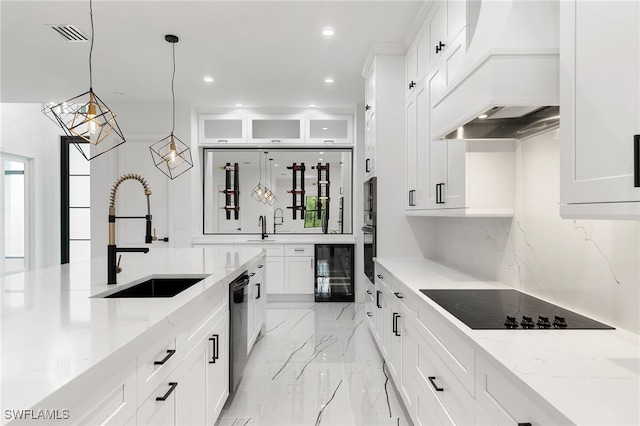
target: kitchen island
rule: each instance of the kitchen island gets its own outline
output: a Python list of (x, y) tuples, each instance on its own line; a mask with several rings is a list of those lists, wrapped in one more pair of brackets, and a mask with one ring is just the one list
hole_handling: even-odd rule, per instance
[[(151, 248), (148, 254), (124, 254), (117, 285), (106, 285), (107, 258), (100, 258), (2, 277), (2, 402), (3, 424), (14, 420), (22, 415), (12, 410), (35, 410), (26, 414), (42, 424), (54, 421), (59, 424), (86, 422), (136, 423), (136, 409), (143, 408), (144, 398), (156, 391), (144, 388), (164, 379), (157, 366), (171, 365), (179, 372), (182, 364), (176, 361), (197, 346), (196, 338), (206, 341), (208, 328), (214, 319), (228, 329), (228, 284), (241, 273), (264, 258), (263, 252), (254, 248), (207, 247), (180, 249)], [(103, 298), (94, 296), (144, 280), (152, 276), (205, 277), (201, 281), (171, 298)], [(144, 356), (157, 357), (159, 353), (180, 354), (172, 360), (155, 359), (146, 373)], [(162, 349), (166, 342), (173, 342), (172, 349)], [(49, 420), (35, 419), (38, 415), (46, 415)], [(189, 401), (185, 392), (183, 400)]]

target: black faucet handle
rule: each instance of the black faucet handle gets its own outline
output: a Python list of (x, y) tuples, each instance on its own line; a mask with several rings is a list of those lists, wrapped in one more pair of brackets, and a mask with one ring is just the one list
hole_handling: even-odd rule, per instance
[(123, 255), (119, 255), (118, 260), (116, 266), (116, 273), (118, 273), (122, 272), (122, 267), (120, 265), (121, 260), (122, 256)]

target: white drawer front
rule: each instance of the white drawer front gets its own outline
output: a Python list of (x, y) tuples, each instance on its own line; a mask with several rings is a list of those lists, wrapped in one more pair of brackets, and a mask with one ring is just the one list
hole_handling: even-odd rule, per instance
[(416, 329), (453, 373), (464, 386), (470, 395), (474, 395), (474, 350), (468, 341), (454, 331), (426, 302), (421, 300), (418, 305), (416, 313)]
[(267, 257), (271, 257), (284, 256), (284, 245), (280, 244), (268, 243), (263, 244), (237, 244), (233, 247), (242, 248), (254, 248), (261, 249), (265, 251)]
[(423, 338), (417, 337), (417, 368), (416, 381), (420, 383), (421, 387), (428, 390), (439, 401), (446, 412), (446, 417), (439, 420), (444, 422), (446, 418), (451, 419), (453, 424), (462, 425), (474, 424), (474, 400), (462, 384)]
[(289, 257), (308, 256), (315, 256), (314, 249), (314, 245), (285, 245), (285, 256)]
[(180, 362), (185, 355), (178, 350), (175, 337), (152, 347), (138, 356), (138, 367), (137, 371), (138, 381), (138, 401), (144, 401), (149, 395), (167, 376)]

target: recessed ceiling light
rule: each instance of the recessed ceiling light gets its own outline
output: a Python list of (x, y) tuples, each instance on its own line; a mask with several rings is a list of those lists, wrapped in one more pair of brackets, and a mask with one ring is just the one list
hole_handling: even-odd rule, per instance
[(309, 104), (309, 107), (314, 108), (316, 107), (316, 104)]
[(274, 164), (274, 167), (278, 167), (278, 164)]
[(323, 161), (323, 158), (319, 158), (318, 161)]
[(240, 103), (236, 103), (235, 106), (237, 107), (241, 107), (244, 105)]
[(213, 78), (214, 77), (209, 76), (205, 76), (203, 79), (204, 82), (210, 83), (214, 81)]
[(326, 83), (332, 83), (335, 81), (331, 78), (327, 78), (323, 81)]
[(334, 35), (334, 30), (332, 28), (328, 27), (324, 29), (323, 28), (322, 34), (325, 36), (330, 36)]
[(323, 152), (319, 152), (319, 154), (323, 155), (325, 153)]
[(323, 127), (322, 130), (328, 130), (328, 128), (327, 127)]

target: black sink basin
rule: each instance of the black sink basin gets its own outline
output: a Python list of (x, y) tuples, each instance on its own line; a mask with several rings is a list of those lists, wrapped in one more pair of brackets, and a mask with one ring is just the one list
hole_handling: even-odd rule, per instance
[(108, 298), (147, 298), (160, 297), (169, 298), (174, 296), (204, 279), (203, 277), (196, 277), (194, 278), (153, 278), (112, 294), (103, 297)]

